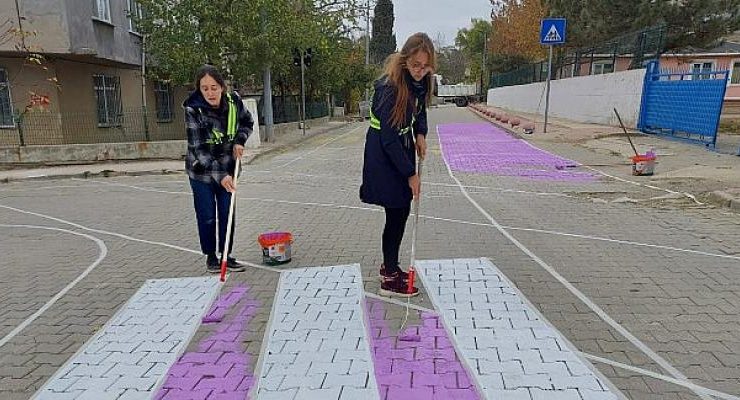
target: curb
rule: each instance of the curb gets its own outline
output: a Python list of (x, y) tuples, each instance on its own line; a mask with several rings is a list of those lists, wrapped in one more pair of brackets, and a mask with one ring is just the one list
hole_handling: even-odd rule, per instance
[[(706, 201), (721, 207), (729, 209), (735, 212), (740, 212), (740, 197), (734, 195), (724, 191), (715, 191), (706, 194)], [(472, 108), (468, 107), (471, 112), (483, 120), (490, 123), (499, 128), (504, 130), (508, 133), (517, 138), (525, 141), (527, 136), (511, 129), (506, 125), (502, 125), (496, 120)], [(612, 134), (608, 133), (604, 134), (594, 135), (593, 139), (601, 139), (611, 137), (616, 137), (620, 136), (625, 137), (624, 133), (618, 133)]]
[[(32, 176), (17, 178), (12, 178), (8, 177), (0, 179), (0, 184), (25, 181), (40, 181), (58, 179), (106, 177), (125, 176), (163, 175), (174, 174), (185, 174), (184, 160), (177, 160), (173, 159), (169, 161), (182, 161), (184, 167), (176, 170), (166, 169), (158, 169), (134, 171), (107, 169), (97, 172), (92, 172), (88, 171), (72, 173), (64, 173), (49, 175)], [(250, 165), (255, 161), (265, 156), (300, 144), (310, 139), (351, 125), (354, 122), (348, 122), (341, 125), (324, 130), (301, 138), (295, 141), (287, 143), (279, 144), (264, 151), (250, 156), (243, 160), (243, 164)], [(152, 161), (142, 159), (140, 161)]]

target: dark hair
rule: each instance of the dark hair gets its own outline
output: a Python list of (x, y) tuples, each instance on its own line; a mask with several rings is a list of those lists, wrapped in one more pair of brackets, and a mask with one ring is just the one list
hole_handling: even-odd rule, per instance
[(200, 88), (200, 82), (203, 77), (207, 75), (211, 76), (221, 87), (225, 89), (225, 82), (223, 77), (216, 67), (206, 64), (199, 68), (195, 76), (195, 82), (194, 82), (196, 90)]

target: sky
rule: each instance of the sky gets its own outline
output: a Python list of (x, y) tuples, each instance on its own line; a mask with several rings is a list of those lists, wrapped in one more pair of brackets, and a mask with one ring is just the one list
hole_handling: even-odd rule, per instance
[(394, 26), (398, 48), (402, 47), (406, 39), (415, 32), (426, 32), (436, 42), (439, 34), (443, 35), (445, 45), (454, 45), (454, 40), (459, 29), (471, 26), (470, 18), (478, 18), (490, 20), (491, 4), (489, 0), (393, 0), (395, 21)]

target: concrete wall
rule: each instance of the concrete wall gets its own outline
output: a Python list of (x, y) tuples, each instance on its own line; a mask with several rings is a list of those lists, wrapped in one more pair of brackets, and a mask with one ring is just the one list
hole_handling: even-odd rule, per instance
[[(128, 0), (110, 0), (111, 22), (96, 20), (95, 1), (67, 0), (18, 0), (18, 5), (16, 9), (16, 0), (0, 0), (0, 23), (7, 21), (14, 27), (18, 27), (17, 11), (24, 19), (22, 25), (24, 30), (37, 33), (26, 38), (26, 45), (33, 51), (49, 54), (67, 54), (78, 55), (91, 63), (101, 59), (133, 65), (140, 65), (141, 55), (140, 36), (129, 31), (128, 8)], [(15, 52), (16, 39), (0, 46), (0, 51)]]
[[(167, 159), (184, 159), (187, 146), (186, 140), (170, 140), (164, 141), (117, 143), (84, 144), (68, 145), (45, 145), (0, 147), (0, 164), (6, 163), (19, 164), (25, 163), (32, 164), (75, 162), (88, 162), (112, 160)], [(297, 131), (297, 121), (292, 123), (278, 124), (274, 126), (274, 135), (278, 136)], [(329, 117), (308, 120), (309, 125), (319, 125), (328, 123)], [(247, 147), (253, 148), (259, 146), (258, 138), (252, 138)], [(183, 136), (185, 136), (183, 123), (181, 123)]]
[[(614, 125), (619, 125), (612, 109), (617, 108), (626, 126), (636, 127), (640, 107), (645, 69), (640, 69), (609, 74), (578, 77), (551, 81), (550, 116), (565, 118), (581, 122)], [(489, 89), (487, 102), (489, 105), (526, 113), (544, 114), (545, 104), (545, 82), (532, 84)]]
[(110, 0), (111, 22), (100, 21), (94, 18), (96, 14), (95, 1), (65, 0), (66, 10), (69, 22), (70, 54), (91, 55), (98, 58), (134, 65), (140, 65), (141, 59), (140, 37), (129, 31), (128, 10), (128, 0)]
[[(63, 53), (67, 52), (70, 46), (69, 40), (67, 15), (63, 1), (36, 0), (18, 0), (18, 10), (15, 0), (0, 0), (0, 23), (9, 22), (13, 27), (18, 28), (17, 12), (25, 18), (22, 22), (23, 29), (29, 32), (37, 31), (38, 35), (30, 35), (25, 40), (26, 46), (36, 52)], [(15, 47), (19, 41), (13, 40), (0, 45), (0, 51), (16, 51)]]

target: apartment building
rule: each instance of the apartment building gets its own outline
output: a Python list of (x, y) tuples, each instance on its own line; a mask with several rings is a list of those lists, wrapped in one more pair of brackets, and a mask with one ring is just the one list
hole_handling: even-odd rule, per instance
[[(142, 11), (136, 0), (0, 0), (0, 145), (20, 145), (116, 142), (184, 138), (183, 117), (179, 104), (184, 96), (184, 89), (174, 89), (168, 83), (142, 80), (142, 35), (138, 34), (134, 16)], [(48, 106), (25, 111), (28, 105), (48, 102)], [(38, 63), (29, 54), (40, 53), (43, 57)]]

